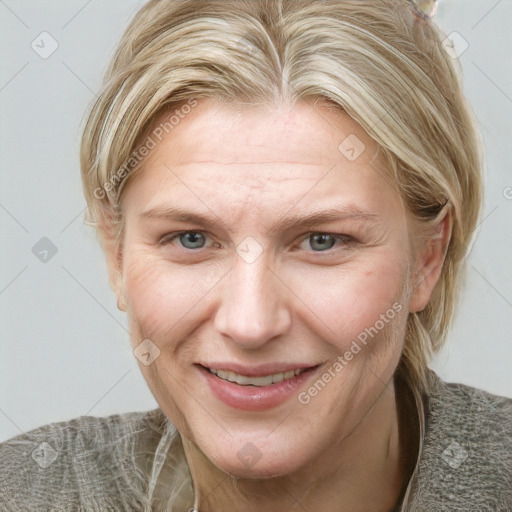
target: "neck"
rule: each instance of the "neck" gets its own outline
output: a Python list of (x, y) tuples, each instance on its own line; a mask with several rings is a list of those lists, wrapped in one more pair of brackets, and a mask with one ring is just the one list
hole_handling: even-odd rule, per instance
[(335, 442), (326, 453), (317, 454), (307, 467), (288, 475), (266, 479), (243, 479), (230, 476), (210, 462), (194, 443), (183, 437), (183, 446), (194, 484), (195, 493), (199, 498), (198, 512), (232, 512), (234, 503), (238, 512), (254, 512), (264, 510), (270, 512), (286, 510), (297, 506), (310, 512), (330, 510), (357, 512), (391, 512), (401, 497), (409, 479), (415, 460), (414, 448), (416, 444), (411, 434), (411, 426), (403, 422), (408, 415), (397, 405), (394, 385), (392, 380), (381, 394), (368, 413), (350, 435)]

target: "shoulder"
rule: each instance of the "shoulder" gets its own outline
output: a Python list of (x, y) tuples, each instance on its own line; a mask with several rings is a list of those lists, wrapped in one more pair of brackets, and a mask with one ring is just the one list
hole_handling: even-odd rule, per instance
[[(416, 494), (431, 506), (435, 503), (437, 510), (454, 510), (505, 511), (512, 510), (512, 399), (492, 394), (463, 384), (445, 383), (433, 372), (429, 372), (429, 391), (425, 399), (425, 428), (423, 449), (420, 457), (416, 485)], [(430, 510), (419, 506), (413, 510)]]
[(128, 503), (138, 482), (142, 489), (144, 472), (150, 461), (146, 459), (154, 450), (162, 434), (165, 417), (159, 408), (151, 411), (120, 414), (100, 418), (89, 416), (84, 416), (67, 421), (49, 424), (19, 435), (0, 444), (0, 510), (100, 510), (98, 503), (112, 510), (127, 509), (121, 502)]
[[(444, 382), (432, 371), (429, 377), (430, 391), (427, 401), (426, 414), (426, 428), (427, 440), (431, 442), (440, 441), (448, 438), (467, 447), (468, 462), (477, 464), (482, 469), (490, 466), (489, 455), (493, 458), (492, 466), (493, 470), (489, 473), (494, 473), (497, 469), (512, 470), (512, 398), (494, 395), (485, 391), (462, 384)], [(510, 485), (512, 481), (508, 480), (506, 484)]]

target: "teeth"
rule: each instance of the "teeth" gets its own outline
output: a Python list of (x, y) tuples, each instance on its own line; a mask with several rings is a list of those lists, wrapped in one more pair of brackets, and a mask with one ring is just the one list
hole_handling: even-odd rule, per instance
[(240, 385), (249, 385), (261, 387), (270, 385), (274, 383), (278, 383), (284, 380), (287, 380), (302, 373), (303, 369), (299, 369), (282, 372), (266, 376), (258, 377), (250, 377), (238, 374), (231, 371), (212, 369), (208, 368), (210, 372), (225, 380), (236, 383)]

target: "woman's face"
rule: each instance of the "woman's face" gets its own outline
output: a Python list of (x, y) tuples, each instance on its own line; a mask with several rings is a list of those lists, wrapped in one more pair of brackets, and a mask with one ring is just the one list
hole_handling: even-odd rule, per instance
[(164, 413), (217, 467), (237, 476), (262, 477), (289, 474), (308, 465), (356, 430), (369, 411), (392, 386), (392, 377), (402, 350), (406, 319), (413, 299), (406, 286), (411, 260), (408, 226), (398, 195), (387, 179), (375, 144), (350, 117), (303, 102), (291, 109), (263, 107), (242, 111), (204, 100), (175, 126), (149, 154), (143, 172), (128, 184), (123, 199), (125, 230), (122, 251), (122, 287), (126, 298), (133, 345), (146, 381)]

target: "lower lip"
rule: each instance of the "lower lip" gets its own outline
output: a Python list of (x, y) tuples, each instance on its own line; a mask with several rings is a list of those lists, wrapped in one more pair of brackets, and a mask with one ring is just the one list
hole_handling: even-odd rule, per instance
[(297, 390), (311, 377), (315, 374), (318, 367), (311, 368), (298, 375), (286, 380), (266, 386), (259, 387), (255, 386), (243, 386), (220, 378), (202, 366), (198, 366), (200, 372), (206, 380), (212, 392), (219, 400), (232, 407), (239, 409), (251, 411), (259, 411), (278, 406), (296, 394)]

